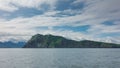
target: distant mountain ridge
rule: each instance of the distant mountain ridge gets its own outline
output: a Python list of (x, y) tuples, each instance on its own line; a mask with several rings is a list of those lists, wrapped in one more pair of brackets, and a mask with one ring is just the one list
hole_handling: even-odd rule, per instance
[(109, 43), (99, 42), (87, 40), (79, 41), (72, 40), (64, 38), (65, 37), (50, 35), (45, 35), (37, 34), (33, 36), (32, 37), (28, 42), (27, 42), (23, 48), (120, 48), (120, 44)]
[(17, 43), (10, 41), (6, 41), (8, 42), (0, 42), (0, 48), (22, 48), (25, 44), (25, 42), (15, 42)]

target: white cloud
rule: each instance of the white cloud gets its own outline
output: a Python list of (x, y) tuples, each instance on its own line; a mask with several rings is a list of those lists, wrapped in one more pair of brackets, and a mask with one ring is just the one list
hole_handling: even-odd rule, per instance
[(5, 42), (9, 41), (16, 42), (23, 41), (27, 42), (29, 38), (30, 39), (32, 37), (29, 36), (0, 36), (0, 42)]
[(56, 0), (48, 1), (50, 0), (0, 0), (0, 10), (11, 12), (18, 10), (20, 6), (21, 7), (34, 8), (41, 10), (42, 8), (42, 4), (48, 4), (50, 8), (50, 9), (54, 9), (55, 8), (54, 4), (55, 6)]
[[(85, 6), (83, 9), (84, 10), (77, 10), (67, 9), (63, 11), (52, 10), (47, 12), (42, 15), (32, 16), (34, 17), (28, 18), (24, 18), (20, 17), (16, 18), (10, 20), (0, 19), (0, 30), (1, 34), (0, 39), (6, 41), (4, 40), (9, 40), (12, 38), (14, 38), (20, 40), (24, 40), (24, 39), (28, 40), (29, 38), (25, 36), (29, 36), (36, 34), (36, 33), (45, 34), (49, 34), (58, 35), (76, 40), (80, 40), (85, 39), (89, 40), (102, 41), (111, 42), (120, 43), (120, 38), (112, 37), (107, 37), (107, 36), (103, 38), (99, 37), (96, 36), (101, 35), (104, 33), (120, 33), (120, 12), (120, 8), (118, 7), (120, 2), (119, 0), (98, 0), (84, 0)], [(0, 0), (0, 10), (2, 10), (12, 12), (19, 9), (19, 7), (24, 7), (41, 9), (40, 6), (41, 4), (46, 3), (51, 5), (51, 9), (53, 9), (55, 8), (56, 0), (49, 1), (49, 0), (29, 0)], [(75, 32), (72, 30), (67, 31), (67, 30), (62, 31), (60, 30), (52, 30), (54, 29), (53, 26), (66, 26), (64, 25), (69, 26), (75, 27), (78, 26), (88, 25), (91, 27), (88, 29), (88, 33), (84, 34), (86, 33), (79, 32)], [(110, 26), (102, 24), (102, 23), (106, 21), (110, 21), (112, 20), (115, 25), (112, 25)], [(66, 13), (65, 14), (69, 13), (70, 14), (74, 14), (71, 16), (66, 16), (60, 17), (56, 15), (62, 13)], [(34, 28), (39, 27), (45, 27), (44, 26), (49, 28), (45, 30), (41, 29), (37, 30)], [(75, 4), (79, 4), (79, 2), (83, 2), (83, 0), (77, 0), (73, 2), (73, 6)], [(17, 36), (15, 35), (20, 35), (21, 37), (21, 38)], [(3, 36), (4, 34), (8, 34), (4, 36)], [(11, 37), (7, 37), (7, 35), (9, 36)], [(15, 36), (17, 37), (12, 37)]]
[(87, 0), (76, 0), (71, 4), (75, 5), (78, 4), (82, 2), (85, 2)]
[(60, 11), (49, 11), (45, 13), (44, 12), (44, 16), (49, 17), (56, 15), (62, 12)]

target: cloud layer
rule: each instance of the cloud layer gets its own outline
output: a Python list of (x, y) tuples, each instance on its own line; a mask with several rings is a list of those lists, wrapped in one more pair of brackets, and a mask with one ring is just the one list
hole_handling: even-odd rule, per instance
[(50, 34), (57, 35), (76, 40), (82, 40), (86, 39), (89, 40), (102, 41), (116, 43), (120, 43), (120, 7), (118, 7), (120, 2), (119, 0), (95, 0), (52, 0), (53, 1), (45, 0), (21, 0), (0, 0), (0, 15), (1, 13), (0, 20), (0, 41), (7, 41), (11, 40), (16, 41), (24, 41), (28, 40), (31, 36), (37, 33), (44, 34)]

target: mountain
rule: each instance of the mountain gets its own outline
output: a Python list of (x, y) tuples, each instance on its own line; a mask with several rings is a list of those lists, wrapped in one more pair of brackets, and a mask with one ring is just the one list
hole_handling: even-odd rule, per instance
[(0, 48), (22, 48), (25, 44), (25, 42), (18, 42), (14, 43), (14, 42), (9, 41), (7, 42), (0, 42)]
[(101, 42), (92, 41), (88, 40), (78, 41), (67, 39), (63, 37), (59, 36), (47, 35), (35, 34), (37, 35), (32, 36), (32, 38), (27, 42), (23, 48), (120, 48), (120, 44), (107, 43)]

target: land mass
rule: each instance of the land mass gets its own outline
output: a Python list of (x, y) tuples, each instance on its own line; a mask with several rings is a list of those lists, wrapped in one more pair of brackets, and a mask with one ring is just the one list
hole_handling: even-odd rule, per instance
[(6, 42), (0, 42), (0, 48), (22, 48), (25, 44), (25, 42), (16, 42), (8, 41)]
[(50, 35), (45, 35), (37, 34), (33, 36), (32, 37), (23, 47), (24, 48), (120, 48), (120, 44), (109, 43), (101, 42), (93, 41), (89, 40), (77, 41), (64, 38), (65, 37)]

